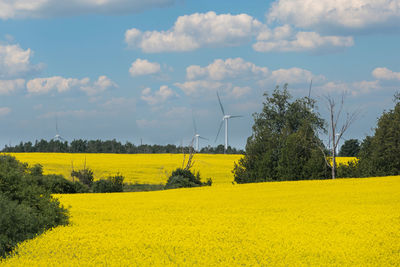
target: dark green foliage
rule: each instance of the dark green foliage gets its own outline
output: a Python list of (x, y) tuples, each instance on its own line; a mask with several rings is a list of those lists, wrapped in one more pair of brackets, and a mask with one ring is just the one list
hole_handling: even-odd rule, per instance
[(89, 169), (84, 168), (84, 169), (76, 171), (74, 169), (71, 173), (71, 177), (75, 177), (83, 184), (89, 187), (91, 187), (93, 183), (94, 180), (93, 171)]
[(170, 189), (188, 187), (210, 186), (212, 185), (212, 181), (209, 177), (205, 183), (201, 182), (200, 174), (198, 171), (196, 175), (189, 170), (180, 168), (177, 168), (177, 169), (173, 171), (167, 182), (165, 186), (165, 189)]
[(85, 193), (89, 192), (89, 187), (77, 181), (73, 182), (66, 179), (61, 175), (44, 175), (42, 176), (37, 176), (32, 179), (37, 185), (44, 188), (48, 191), (55, 194), (72, 193)]
[(135, 183), (133, 184), (124, 184), (124, 192), (134, 192), (153, 191), (158, 191), (166, 189), (164, 184), (141, 184)]
[(374, 136), (366, 138), (361, 146), (359, 157), (360, 158), (358, 166), (361, 176), (375, 176), (398, 175), (400, 174), (400, 104), (395, 95), (396, 104), (394, 109), (383, 113), (378, 122)]
[(26, 239), (32, 238), (46, 230), (59, 225), (68, 224), (68, 218), (67, 210), (62, 207), (59, 202), (50, 195), (50, 191), (40, 185), (35, 181), (45, 176), (35, 176), (31, 173), (37, 173), (38, 168), (30, 169), (24, 164), (17, 161), (14, 157), (2, 155), (0, 157), (0, 252), (0, 256), (4, 256), (8, 253), (20, 242)]
[(92, 189), (94, 193), (105, 193), (118, 192), (122, 192), (124, 188), (124, 184), (123, 183), (124, 177), (120, 175), (115, 175), (117, 176), (110, 176), (108, 179), (104, 180), (102, 179), (94, 182), (92, 188)]
[[(105, 141), (99, 140), (89, 140), (89, 141), (80, 139), (72, 141), (70, 144), (56, 140), (47, 141), (42, 139), (43, 140), (37, 141), (33, 144), (29, 141), (25, 143), (22, 142), (15, 146), (6, 146), (1, 152), (58, 152), (81, 153), (125, 153), (129, 154), (144, 153), (182, 153), (182, 149), (185, 153), (189, 153), (190, 147), (183, 147), (170, 144), (166, 145), (154, 145), (142, 144), (137, 146), (129, 142), (123, 144), (114, 139)], [(201, 149), (200, 153), (219, 154), (224, 154), (224, 145), (220, 145), (216, 147), (207, 146)], [(228, 147), (227, 154), (242, 154), (244, 150), (239, 150), (235, 148)]]
[(233, 167), (234, 178), (237, 183), (241, 183), (271, 181), (284, 180), (317, 179), (327, 178), (327, 171), (324, 156), (321, 150), (325, 148), (317, 135), (318, 131), (324, 131), (324, 120), (319, 117), (319, 114), (313, 111), (315, 107), (315, 101), (308, 98), (302, 98), (290, 101), (291, 97), (287, 90), (286, 84), (281, 91), (277, 86), (270, 98), (266, 92), (264, 95), (266, 99), (261, 113), (255, 113), (254, 116), (253, 134), (247, 140), (245, 156)]
[(358, 140), (356, 139), (348, 139), (350, 140), (346, 140), (340, 149), (339, 154), (340, 157), (357, 157), (360, 150), (360, 144)]
[(344, 178), (361, 177), (360, 172), (358, 168), (358, 164), (354, 162), (349, 162), (347, 165), (341, 164), (337, 166), (337, 177)]

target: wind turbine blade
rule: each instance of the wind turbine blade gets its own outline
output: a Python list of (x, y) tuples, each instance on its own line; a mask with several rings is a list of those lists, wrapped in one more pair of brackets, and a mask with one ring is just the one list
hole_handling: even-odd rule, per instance
[(225, 114), (224, 109), (219, 96), (218, 92), (217, 90), (217, 95), (220, 107), (223, 114), (225, 117)]
[(205, 140), (209, 141), (209, 139), (199, 136), (199, 138)]
[(230, 118), (235, 118), (244, 117), (241, 115), (237, 115), (233, 116), (230, 116)]
[(215, 141), (216, 142), (220, 132), (224, 122), (225, 121), (221, 121), (217, 135)]
[(310, 84), (309, 89), (308, 98), (310, 98), (312, 85), (312, 78)]

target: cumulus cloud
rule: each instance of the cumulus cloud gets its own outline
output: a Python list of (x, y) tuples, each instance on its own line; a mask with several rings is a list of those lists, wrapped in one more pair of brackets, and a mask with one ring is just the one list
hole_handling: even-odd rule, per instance
[(375, 68), (372, 73), (372, 75), (376, 78), (380, 80), (400, 80), (400, 72), (393, 72), (393, 71), (389, 69), (384, 67), (379, 67), (381, 68)]
[(209, 94), (215, 94), (216, 91), (222, 91), (228, 96), (238, 98), (245, 96), (251, 92), (254, 85), (263, 86), (267, 85), (287, 83), (292, 84), (308, 84), (312, 78), (314, 83), (322, 83), (327, 79), (322, 75), (316, 75), (307, 70), (299, 68), (280, 69), (271, 71), (266, 66), (258, 66), (241, 58), (229, 58), (225, 60), (217, 59), (208, 65), (204, 67), (196, 65), (189, 66), (186, 70), (186, 81), (182, 83), (174, 83), (179, 88), (187, 95), (196, 97)]
[[(85, 92), (89, 95), (92, 96), (103, 92), (110, 88), (114, 88), (118, 87), (118, 85), (106, 76), (102, 75), (104, 76), (99, 76), (97, 80), (92, 84), (87, 83), (88, 85), (81, 86), (80, 89)], [(87, 79), (89, 78), (84, 78)]]
[(340, 93), (345, 92), (349, 93), (353, 96), (356, 96), (373, 92), (383, 89), (381, 85), (380, 86), (379, 81), (375, 80), (376, 81), (359, 81), (350, 83), (334, 82), (328, 82), (316, 88), (319, 92), (326, 93)]
[(273, 83), (281, 84), (283, 83), (294, 84), (309, 83), (312, 79), (314, 83), (318, 83), (324, 81), (326, 78), (322, 75), (315, 75), (311, 72), (307, 70), (295, 67), (294, 68), (284, 69), (279, 69), (271, 72), (271, 74), (268, 79), (269, 80), (275, 82)]
[(247, 79), (257, 77), (263, 77), (268, 75), (268, 68), (256, 66), (255, 63), (247, 62), (241, 58), (229, 58), (225, 60), (217, 59), (212, 63), (205, 67), (194, 65), (187, 67), (186, 72), (187, 79), (192, 80), (200, 78), (207, 78), (213, 80), (222, 80), (230, 78), (236, 78), (241, 77)]
[(362, 30), (370, 28), (378, 28), (397, 27), (400, 22), (400, 0), (336, 0), (332, 1), (326, 0), (277, 0), (272, 5), (267, 14), (267, 20), (270, 22), (277, 21), (283, 23), (288, 23), (300, 28), (320, 29), (321, 30), (328, 29)]
[(253, 36), (257, 34), (262, 26), (262, 23), (247, 14), (241, 14), (237, 15), (225, 14), (218, 15), (211, 11), (207, 13), (197, 13), (178, 17), (173, 27), (166, 31), (147, 31), (143, 32), (138, 29), (134, 28), (127, 30), (125, 34), (125, 40), (129, 47), (138, 48), (147, 53), (151, 53), (173, 51), (190, 51), (207, 46), (235, 46), (251, 40)]
[(98, 1), (94, 0), (67, 1), (47, 0), (18, 0), (14, 1), (4, 0), (0, 0), (0, 19), (25, 18), (35, 18), (61, 16), (89, 14), (123, 14), (140, 12), (147, 9), (161, 7), (165, 7), (173, 5), (176, 1), (172, 0), (103, 0)]
[(195, 96), (199, 96), (204, 94), (208, 94), (211, 92), (215, 93), (218, 90), (223, 90), (227, 88), (233, 86), (230, 84), (222, 83), (222, 82), (203, 80), (198, 80), (194, 81), (187, 81), (183, 83), (175, 83), (175, 87), (176, 86), (182, 90), (186, 95)]
[(19, 89), (20, 89), (24, 88), (25, 84), (25, 80), (23, 79), (16, 79), (14, 80), (0, 80), (0, 95), (3, 94), (9, 94)]
[(353, 46), (354, 42), (353, 37), (349, 36), (322, 36), (315, 32), (303, 32), (305, 31), (295, 32), (287, 25), (284, 26), (275, 28), (273, 31), (269, 30), (266, 30), (260, 33), (257, 38), (258, 40), (253, 46), (253, 50), (260, 52), (269, 52), (273, 51), (286, 52), (315, 51), (334, 51)]
[(235, 86), (232, 90), (232, 94), (235, 98), (239, 98), (251, 92), (252, 91), (251, 87), (247, 86), (243, 87)]
[(99, 76), (97, 81), (91, 83), (89, 78), (78, 79), (74, 78), (66, 78), (59, 76), (53, 76), (55, 77), (40, 78), (36, 78), (31, 80), (27, 82), (27, 89), (28, 93), (33, 94), (42, 94), (51, 92), (56, 91), (60, 93), (68, 91), (74, 88), (77, 88), (85, 92), (89, 95), (93, 95), (104, 91), (109, 88), (118, 86), (106, 76)]
[(3, 116), (8, 115), (11, 111), (11, 109), (7, 107), (0, 107), (0, 117)]
[(160, 72), (160, 70), (161, 68), (159, 63), (157, 63), (149, 62), (149, 61), (145, 59), (141, 59), (137, 58), (132, 64), (129, 70), (131, 76), (137, 76), (153, 74)]
[(349, 36), (322, 36), (316, 32), (296, 32), (288, 24), (271, 29), (266, 25), (246, 14), (233, 15), (229, 14), (222, 14), (218, 15), (211, 11), (207, 13), (197, 13), (178, 17), (174, 25), (171, 29), (164, 31), (141, 31), (135, 28), (130, 29), (125, 32), (125, 42), (132, 48), (138, 48), (147, 53), (192, 51), (204, 47), (219, 47), (236, 46), (256, 40), (258, 41), (253, 45), (253, 49), (260, 52), (281, 51), (285, 52), (290, 51), (308, 51), (317, 49), (332, 50), (332, 48), (342, 48), (352, 46), (354, 43), (353, 38)]
[(40, 69), (40, 65), (35, 65), (31, 64), (30, 60), (34, 53), (29, 48), (25, 50), (20, 47), (20, 46), (16, 44), (12, 45), (0, 45), (0, 78), (11, 78), (19, 76), (19, 77)]
[(142, 92), (141, 99), (148, 103), (149, 105), (153, 106), (164, 103), (166, 101), (174, 96), (178, 95), (171, 89), (168, 86), (164, 85), (160, 87), (158, 91), (152, 92), (151, 88), (145, 88)]

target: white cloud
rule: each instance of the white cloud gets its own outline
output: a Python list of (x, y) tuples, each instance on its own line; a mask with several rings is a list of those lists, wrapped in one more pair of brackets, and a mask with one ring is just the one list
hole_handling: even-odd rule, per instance
[(334, 82), (329, 82), (321, 86), (318, 86), (317, 89), (319, 92), (326, 93), (339, 93), (345, 92), (349, 93), (353, 96), (356, 96), (373, 92), (383, 89), (381, 85), (380, 86), (379, 81), (375, 80), (376, 81), (359, 81), (350, 83)]
[(158, 63), (149, 62), (149, 61), (145, 59), (141, 59), (137, 58), (132, 64), (129, 70), (130, 74), (133, 76), (137, 76), (153, 74), (160, 72), (160, 64)]
[(27, 88), (28, 92), (34, 94), (38, 94), (47, 93), (51, 91), (56, 90), (59, 92), (64, 92), (69, 90), (74, 87), (84, 85), (88, 83), (90, 79), (86, 78), (81, 80), (74, 78), (64, 78), (60, 76), (53, 76), (55, 77), (40, 78), (36, 78), (31, 80), (27, 82)]
[(11, 109), (7, 107), (0, 107), (0, 117), (3, 116), (8, 115), (11, 111)]
[(251, 62), (247, 62), (241, 58), (229, 58), (225, 60), (219, 59), (204, 67), (194, 65), (187, 67), (186, 72), (187, 81), (180, 83), (174, 83), (178, 87), (187, 95), (198, 97), (209, 94), (215, 94), (216, 91), (223, 91), (227, 96), (239, 98), (248, 94), (252, 91), (252, 87), (256, 84), (260, 86), (275, 84), (289, 83), (290, 85), (297, 84), (308, 84), (312, 78), (314, 83), (322, 83), (327, 79), (322, 75), (316, 75), (307, 70), (299, 68), (281, 69), (271, 71), (266, 67), (258, 66)]
[(92, 96), (100, 93), (105, 91), (110, 88), (114, 88), (118, 87), (118, 85), (106, 76), (102, 75), (104, 76), (99, 76), (97, 81), (90, 85), (81, 86), (80, 89), (85, 92), (89, 95)]
[(225, 87), (231, 87), (231, 85), (225, 83), (213, 81), (203, 80), (198, 80), (194, 81), (187, 81), (183, 83), (175, 83), (175, 86), (179, 87), (186, 95), (197, 96), (203, 95), (204, 93), (208, 94), (211, 92), (215, 93), (218, 90), (223, 90), (227, 88)]
[(271, 74), (268, 80), (270, 80), (278, 84), (286, 83), (290, 84), (294, 84), (309, 83), (312, 79), (314, 83), (318, 83), (324, 81), (326, 78), (322, 75), (315, 75), (311, 72), (307, 70), (299, 68), (293, 67), (295, 68), (285, 69), (279, 69), (271, 72)]
[(118, 14), (137, 13), (147, 9), (158, 7), (166, 7), (174, 4), (176, 0), (107, 0), (90, 0), (68, 1), (46, 0), (17, 0), (13, 1), (5, 0), (0, 0), (0, 19), (23, 18), (29, 17), (33, 18), (62, 16), (86, 14)]
[(0, 95), (3, 94), (9, 94), (19, 89), (20, 89), (24, 88), (25, 84), (25, 80), (23, 79), (16, 79), (14, 80), (0, 80)]
[(262, 23), (247, 14), (241, 14), (237, 15), (225, 14), (218, 15), (211, 11), (207, 13), (197, 13), (178, 17), (173, 27), (166, 31), (148, 31), (142, 32), (135, 28), (127, 30), (125, 34), (125, 40), (129, 47), (139, 48), (144, 52), (149, 53), (153, 53), (171, 51), (190, 51), (207, 46), (235, 46), (250, 41), (260, 30)]
[(28, 93), (33, 94), (41, 94), (48, 93), (52, 91), (56, 91), (60, 93), (68, 91), (74, 88), (77, 88), (85, 92), (89, 95), (94, 95), (98, 93), (102, 92), (109, 88), (118, 86), (106, 76), (99, 76), (97, 81), (91, 84), (89, 78), (78, 79), (74, 78), (64, 78), (60, 76), (53, 76), (55, 77), (40, 78), (36, 78), (31, 80), (27, 82), (27, 89)]
[(18, 45), (0, 45), (0, 78), (9, 78), (13, 77), (22, 76), (34, 71), (40, 69), (40, 65), (32, 65), (30, 61), (31, 57), (33, 56), (33, 52), (29, 48), (25, 50)]
[(353, 37), (347, 36), (348, 37), (340, 36), (322, 36), (315, 32), (303, 32), (301, 31), (296, 33), (287, 26), (285, 27), (278, 27), (272, 32), (261, 32), (257, 38), (258, 40), (253, 46), (253, 50), (260, 52), (269, 52), (273, 51), (286, 52), (315, 51), (332, 51), (342, 49), (346, 47), (350, 47), (354, 45)]
[(394, 72), (391, 70), (387, 68), (383, 67), (384, 68), (375, 68), (372, 73), (372, 75), (376, 78), (380, 80), (400, 80), (400, 72)]
[(174, 91), (164, 84), (163, 86), (161, 86), (159, 90), (153, 93), (151, 89), (147, 88), (142, 91), (142, 94), (141, 99), (145, 101), (150, 105), (152, 106), (157, 105), (163, 103), (172, 97), (177, 95)]
[(308, 0), (277, 0), (272, 5), (267, 14), (267, 18), (269, 22), (276, 21), (283, 23), (288, 23), (300, 28), (323, 29), (340, 29), (361, 30), (369, 28), (377, 28), (398, 27), (400, 20), (400, 0)]
[(213, 80), (222, 80), (230, 78), (236, 78), (241, 77), (245, 79), (253, 79), (256, 77), (263, 77), (268, 75), (268, 68), (256, 66), (254, 63), (244, 61), (242, 58), (229, 58), (225, 60), (219, 59), (214, 60), (214, 62), (205, 67), (194, 65), (187, 67), (186, 72), (187, 79), (192, 80), (200, 78), (207, 78)]
[(248, 86), (242, 87), (237, 86), (232, 89), (232, 94), (235, 98), (239, 98), (251, 92), (252, 88)]

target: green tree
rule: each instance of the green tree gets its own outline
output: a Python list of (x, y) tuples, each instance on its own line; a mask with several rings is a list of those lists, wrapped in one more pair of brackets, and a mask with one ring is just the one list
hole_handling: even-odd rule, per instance
[(400, 99), (400, 95), (396, 94), (395, 97), (395, 107), (391, 110), (385, 111), (379, 119), (373, 136), (366, 138), (361, 146), (360, 154), (359, 155), (360, 159), (358, 164), (358, 168), (361, 176), (400, 175)]
[(349, 139), (348, 141), (347, 139), (341, 147), (339, 152), (339, 156), (344, 157), (357, 157), (360, 150), (360, 144), (358, 140), (356, 139)]
[(281, 90), (278, 85), (272, 95), (264, 94), (266, 100), (263, 104), (263, 108), (262, 112), (253, 114), (254, 120), (253, 133), (247, 140), (245, 156), (233, 167), (234, 178), (237, 183), (259, 182), (266, 181), (326, 178), (326, 167), (324, 155), (320, 150), (324, 147), (317, 135), (318, 131), (324, 131), (324, 120), (314, 111), (315, 107), (315, 101), (307, 97), (297, 99), (291, 102), (291, 96), (287, 89), (286, 83)]

